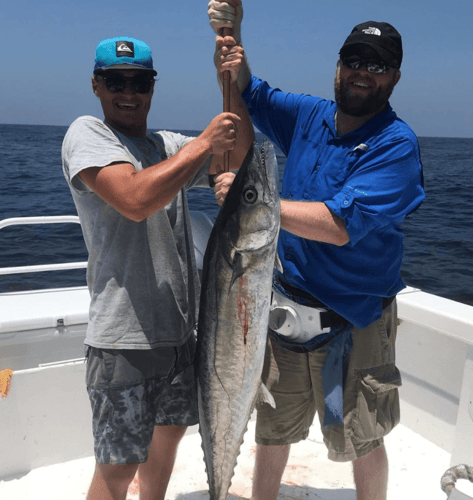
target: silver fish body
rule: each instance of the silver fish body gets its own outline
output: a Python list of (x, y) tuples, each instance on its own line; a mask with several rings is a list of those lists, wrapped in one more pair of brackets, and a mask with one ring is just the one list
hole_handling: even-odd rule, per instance
[(251, 148), (232, 185), (210, 235), (204, 260), (196, 358), (200, 427), (211, 500), (226, 500), (247, 425), (258, 398), (272, 399), (262, 384), (261, 380), (267, 336), (273, 272), (280, 222), (280, 206), (277, 177), (277, 162), (272, 143), (264, 141), (260, 155), (256, 142)]

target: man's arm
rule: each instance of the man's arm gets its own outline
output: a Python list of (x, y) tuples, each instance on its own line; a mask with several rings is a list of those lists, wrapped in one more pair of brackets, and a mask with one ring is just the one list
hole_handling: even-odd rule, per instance
[(338, 246), (343, 246), (349, 242), (350, 238), (346, 230), (344, 222), (341, 218), (331, 212), (323, 202), (308, 202), (285, 200), (281, 200), (281, 228), (289, 232), (305, 239), (329, 243)]
[(235, 170), (240, 167), (251, 145), (255, 138), (253, 126), (246, 106), (241, 96), (239, 84), (237, 80), (240, 69), (244, 59), (244, 51), (242, 46), (237, 44), (234, 38), (229, 36), (225, 38), (218, 36), (216, 42), (216, 55), (214, 59), (216, 65), (220, 84), (222, 81), (224, 72), (229, 70), (230, 76), (230, 111), (240, 117), (241, 121), (239, 125), (237, 140), (235, 146), (230, 155), (230, 170)]
[[(232, 37), (235, 41), (230, 45), (236, 45), (242, 48), (241, 33), (241, 24), (243, 17), (243, 9), (241, 0), (210, 0), (208, 7), (208, 13), (210, 24), (212, 28), (218, 36), (215, 54), (214, 58), (215, 64), (218, 67), (222, 55), (226, 55), (225, 48), (222, 53), (222, 47), (229, 46), (228, 36), (224, 39), (221, 35), (224, 28), (230, 28), (232, 31)], [(240, 92), (244, 90), (248, 84), (251, 78), (251, 71), (246, 56), (242, 50), (242, 56), (241, 66), (236, 75)], [(218, 71), (218, 78), (220, 86), (222, 87), (222, 80), (220, 71)], [(219, 39), (223, 40), (219, 45)]]
[[(281, 200), (281, 228), (295, 235), (307, 239), (332, 244), (338, 246), (342, 246), (348, 243), (350, 239), (343, 220), (339, 217), (331, 212), (323, 202), (307, 202), (287, 200)], [(215, 178), (215, 196), (218, 204), (222, 205), (234, 179), (235, 175), (231, 173), (223, 174)]]
[[(214, 62), (216, 66), (219, 85), (223, 90), (223, 73), (228, 70), (231, 76), (230, 99), (230, 110), (238, 115), (242, 120), (236, 145), (230, 156), (230, 170), (239, 169), (254, 139), (254, 130), (246, 106), (241, 97), (241, 93), (250, 81), (251, 75), (241, 42), (240, 28), (243, 15), (241, 0), (229, 0), (228, 3), (217, 0), (211, 0), (208, 6), (208, 12), (211, 26), (217, 34)], [(220, 37), (223, 28), (231, 28), (233, 36)]]
[(189, 181), (199, 168), (210, 155), (221, 155), (225, 152), (234, 148), (236, 141), (236, 133), (241, 120), (236, 114), (225, 113), (216, 117), (201, 135), (189, 143), (175, 155), (168, 159), (155, 165), (137, 172), (131, 163), (115, 163), (103, 168), (93, 167), (82, 170), (79, 174), (80, 178), (99, 196), (123, 215), (133, 221), (140, 222), (163, 208), (174, 198), (185, 183)]
[[(237, 115), (240, 119), (237, 130), (237, 135), (234, 148), (230, 151), (230, 161), (229, 170), (238, 170), (242, 164), (247, 154), (249, 149), (255, 138), (253, 126), (245, 104), (242, 98), (236, 81), (232, 79), (230, 87), (230, 109), (233, 114)], [(219, 174), (223, 172), (223, 156), (214, 157), (209, 172), (210, 175)]]
[[(225, 37), (217, 36), (216, 42), (215, 63), (217, 67), (220, 87), (222, 83), (222, 74), (224, 70), (230, 70), (233, 80), (237, 80), (240, 92), (245, 89), (251, 78), (251, 71), (241, 43), (241, 23), (243, 16), (243, 10), (241, 0), (210, 0), (208, 7), (208, 12), (211, 26), (218, 35), (223, 28), (230, 28), (234, 31), (232, 37)], [(330, 211), (324, 203), (281, 200), (281, 228), (305, 239), (314, 240), (341, 246), (349, 242), (349, 237), (342, 219)], [(230, 175), (223, 175), (216, 178), (215, 192), (218, 204), (222, 204), (233, 180)], [(246, 113), (246, 107), (242, 101)]]

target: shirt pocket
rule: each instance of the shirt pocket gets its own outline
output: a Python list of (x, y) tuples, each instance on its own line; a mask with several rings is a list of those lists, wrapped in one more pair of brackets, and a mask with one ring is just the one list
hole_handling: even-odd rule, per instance
[(391, 431), (400, 421), (400, 409), (398, 388), (402, 385), (400, 372), (392, 362), (384, 366), (361, 370), (356, 372), (357, 382), (357, 401), (355, 413), (352, 420), (352, 432), (355, 439), (359, 442), (368, 442), (380, 439)]
[(331, 143), (327, 147), (323, 154), (318, 160), (319, 164), (317, 168), (321, 174), (318, 179), (318, 186), (331, 197), (342, 190), (342, 189), (349, 179), (351, 174), (356, 171), (358, 164), (358, 158), (354, 157), (350, 154), (350, 148), (346, 145), (338, 145)]
[(308, 134), (302, 134), (296, 147), (292, 147), (289, 154), (284, 174), (282, 197), (296, 200), (308, 200), (313, 198), (314, 193), (313, 186), (318, 173), (318, 162), (322, 148), (320, 144), (310, 141)]

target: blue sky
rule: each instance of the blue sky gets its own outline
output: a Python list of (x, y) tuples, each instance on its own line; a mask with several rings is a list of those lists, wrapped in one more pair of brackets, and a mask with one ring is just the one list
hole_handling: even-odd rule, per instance
[[(100, 104), (92, 92), (90, 82), (96, 44), (102, 39), (117, 36), (130, 36), (144, 40), (151, 46), (159, 80), (148, 122), (150, 128), (202, 130), (221, 109), (221, 97), (216, 81), (213, 61), (214, 37), (208, 23), (206, 0), (153, 1), (97, 0), (70, 1), (66, 0), (17, 0), (5, 2), (0, 12), (0, 22), (3, 46), (1, 58), (3, 75), (0, 81), (0, 123), (68, 125), (78, 116), (88, 114), (102, 117)], [(392, 96), (391, 103), (399, 116), (410, 124), (419, 136), (473, 137), (473, 36), (471, 28), (473, 0), (339, 0), (335, 2), (327, 0), (246, 0), (244, 4), (243, 41), (254, 74), (286, 91), (307, 93), (333, 99), (333, 80), (339, 48), (354, 25), (367, 20), (387, 21), (394, 25), (403, 36), (404, 54), (401, 79)]]

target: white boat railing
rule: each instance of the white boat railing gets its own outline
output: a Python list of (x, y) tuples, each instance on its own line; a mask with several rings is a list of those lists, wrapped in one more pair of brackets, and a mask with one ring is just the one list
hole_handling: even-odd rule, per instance
[[(63, 270), (81, 269), (87, 267), (87, 262), (70, 262), (68, 263), (61, 263), (41, 265), (36, 265), (9, 267), (0, 268), (0, 276), (5, 275), (41, 272)], [(11, 226), (20, 225), (27, 225), (31, 224), (36, 225), (40, 224), (73, 223), (81, 224), (78, 216), (68, 215), (62, 215), (60, 216), (23, 217), (10, 218), (0, 221), (0, 229)]]

